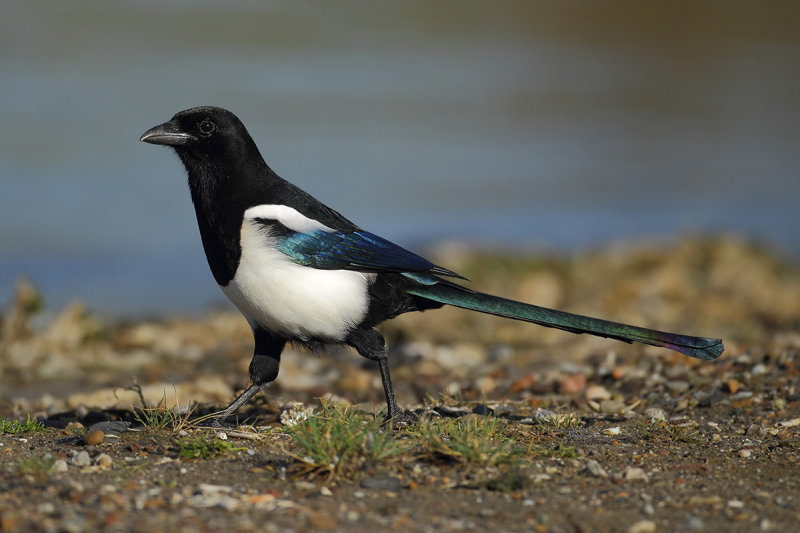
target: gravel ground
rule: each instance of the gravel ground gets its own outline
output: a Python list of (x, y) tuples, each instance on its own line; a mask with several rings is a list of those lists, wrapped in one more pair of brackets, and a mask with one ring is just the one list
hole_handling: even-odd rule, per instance
[[(392, 348), (393, 373), (400, 403), (427, 416), (501, 421), (509, 431), (524, 432), (549, 452), (508, 464), (469, 463), (436, 457), (418, 448), (388, 460), (363, 461), (349, 474), (328, 476), (308, 471), (281, 423), (328, 393), (371, 414), (382, 408), (380, 382), (373, 366), (349, 352), (336, 350), (322, 357), (287, 352), (278, 381), (242, 415), (257, 428), (223, 432), (230, 449), (210, 458), (187, 458), (180, 443), (198, 436), (216, 443), (222, 435), (204, 429), (141, 427), (130, 410), (142, 404), (137, 384), (146, 403), (202, 413), (219, 408), (245, 385), (252, 341), (246, 323), (235, 313), (220, 311), (196, 318), (113, 321), (90, 314), (77, 303), (57, 312), (44, 309), (34, 288), (22, 281), (0, 324), (0, 415), (7, 420), (31, 416), (45, 422), (42, 432), (0, 433), (0, 530), (5, 531), (366, 531), (378, 529), (392, 531), (800, 531), (800, 271), (774, 254), (732, 238), (709, 240), (687, 239), (661, 246), (622, 245), (570, 258), (511, 256), (473, 252), (453, 245), (439, 251), (436, 261), (466, 275), (481, 290), (572, 311), (674, 331), (725, 338), (727, 352), (716, 362), (698, 362), (669, 351), (568, 334), (451, 309), (402, 317), (383, 328)], [(541, 413), (574, 421), (565, 425), (539, 425)]]

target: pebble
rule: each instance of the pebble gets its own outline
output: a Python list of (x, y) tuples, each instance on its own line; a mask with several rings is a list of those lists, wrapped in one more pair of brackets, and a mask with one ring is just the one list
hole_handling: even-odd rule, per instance
[(646, 482), (650, 480), (648, 476), (643, 469), (636, 467), (627, 467), (623, 474), (623, 478), (627, 481), (642, 481)]
[(650, 520), (641, 520), (631, 525), (627, 530), (628, 533), (654, 533), (656, 530), (656, 523)]
[(113, 460), (109, 455), (105, 453), (100, 453), (94, 460), (96, 464), (104, 468), (108, 468), (112, 466)]
[(609, 477), (606, 471), (596, 460), (588, 460), (586, 463), (586, 471), (591, 475), (595, 477), (600, 477), (605, 478)]
[(619, 426), (608, 428), (601, 431), (606, 435), (615, 436), (620, 434), (621, 430)]
[(611, 399), (611, 394), (605, 387), (598, 385), (592, 385), (587, 387), (584, 395), (587, 400), (606, 400)]
[(579, 393), (585, 389), (587, 384), (587, 379), (585, 375), (581, 374), (577, 374), (569, 376), (563, 378), (558, 381), (560, 391), (565, 394), (574, 394)]
[(687, 529), (690, 531), (705, 531), (705, 525), (703, 521), (699, 518), (695, 516), (690, 516), (687, 522)]
[(763, 432), (761, 426), (757, 424), (751, 424), (748, 428), (746, 432), (746, 436), (753, 438), (754, 437), (761, 437)]
[(647, 408), (644, 413), (651, 421), (656, 422), (662, 422), (667, 420), (666, 414), (664, 410), (659, 408)]
[(50, 466), (50, 472), (57, 473), (62, 473), (68, 471), (68, 467), (67, 462), (63, 459), (58, 459)]
[(620, 413), (626, 410), (626, 405), (622, 402), (618, 400), (602, 400), (599, 405), (599, 409), (601, 413), (609, 414)]
[(734, 499), (727, 501), (727, 506), (732, 509), (739, 509), (744, 508), (744, 502), (743, 502), (739, 500)]
[(686, 381), (668, 381), (665, 385), (667, 389), (674, 393), (681, 394), (685, 392), (689, 389), (689, 383)]
[(84, 437), (85, 443), (89, 445), (97, 445), (103, 442), (105, 436), (103, 430), (94, 430), (88, 432)]
[(735, 379), (730, 379), (724, 383), (725, 390), (731, 394), (735, 394), (739, 390), (741, 385), (739, 381)]
[(363, 479), (360, 484), (360, 488), (371, 490), (379, 490), (395, 492), (401, 491), (403, 487), (402, 482), (397, 477), (389, 476), (371, 476)]
[(91, 459), (88, 452), (83, 450), (74, 455), (71, 461), (73, 465), (81, 467), (91, 466)]

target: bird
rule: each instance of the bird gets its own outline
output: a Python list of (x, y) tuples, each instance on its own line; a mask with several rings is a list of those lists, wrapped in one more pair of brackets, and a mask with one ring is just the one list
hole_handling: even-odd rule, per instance
[(465, 286), (466, 278), (362, 228), (300, 188), (279, 176), (265, 161), (245, 126), (234, 113), (218, 107), (202, 106), (178, 112), (171, 119), (146, 131), (139, 140), (172, 148), (184, 165), (204, 251), (214, 280), (249, 323), (256, 343), (249, 367), (250, 385), (217, 415), (217, 421), (232, 416), (255, 395), (278, 377), (282, 349), (289, 343), (317, 351), (336, 345), (348, 345), (362, 356), (377, 363), (387, 407), (386, 420), (400, 420), (414, 414), (400, 411), (395, 398), (386, 341), (376, 326), (403, 313), (437, 309), (446, 305), (541, 325), (577, 334), (584, 333), (601, 337), (668, 348), (697, 359), (713, 360), (724, 351), (722, 340), (670, 333), (564, 312), (482, 293)]

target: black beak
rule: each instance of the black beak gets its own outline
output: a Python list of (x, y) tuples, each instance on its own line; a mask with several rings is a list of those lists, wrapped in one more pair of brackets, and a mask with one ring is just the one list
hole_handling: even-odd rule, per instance
[(182, 131), (174, 124), (170, 121), (150, 129), (143, 134), (140, 138), (141, 141), (153, 144), (171, 146), (179, 146), (184, 145), (198, 138)]

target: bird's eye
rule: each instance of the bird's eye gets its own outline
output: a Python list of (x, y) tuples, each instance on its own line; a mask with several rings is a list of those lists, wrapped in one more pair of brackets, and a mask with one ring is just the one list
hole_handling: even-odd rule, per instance
[(217, 128), (215, 123), (209, 120), (204, 120), (198, 124), (198, 128), (202, 136), (207, 137), (214, 133)]

